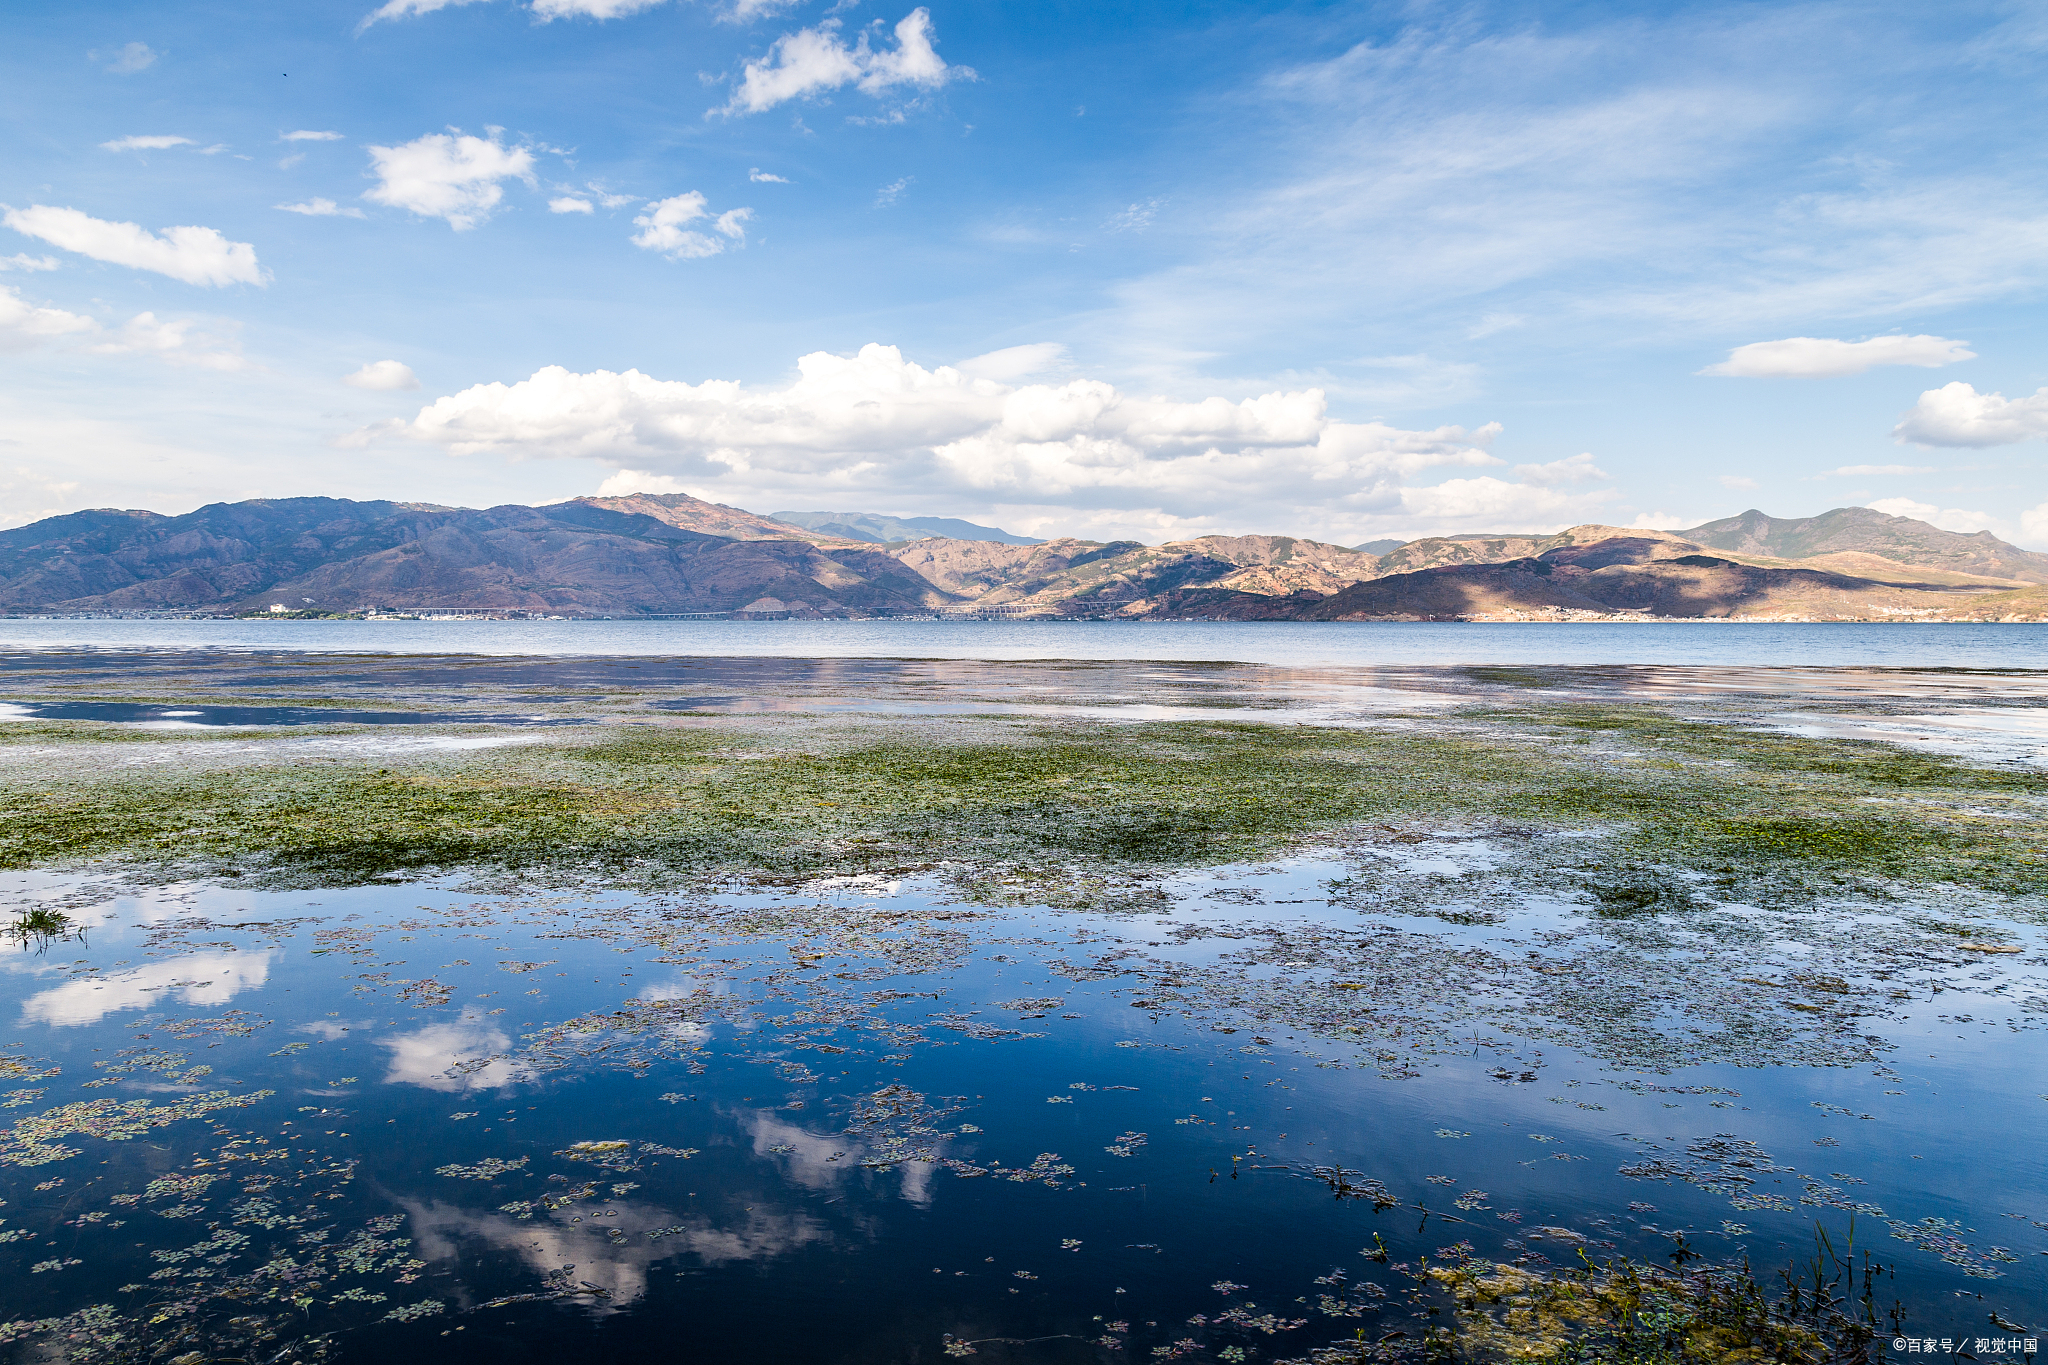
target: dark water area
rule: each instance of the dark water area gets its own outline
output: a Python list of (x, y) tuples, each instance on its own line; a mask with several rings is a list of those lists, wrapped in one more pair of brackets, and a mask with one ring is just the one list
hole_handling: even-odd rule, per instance
[[(124, 892), (39, 873), (13, 879), (17, 906), (69, 906), (73, 937), (25, 940), (5, 958), (0, 1237), (8, 1238), (4, 1320), (66, 1319), (72, 1331), (150, 1331), (200, 1359), (259, 1358), (330, 1333), (337, 1359), (539, 1360), (622, 1352), (775, 1362), (1102, 1362), (1162, 1358), (1281, 1360), (1333, 1340), (1412, 1330), (1413, 1265), (1463, 1242), (1485, 1257), (1541, 1268), (1617, 1253), (1662, 1260), (1680, 1245), (1768, 1270), (1812, 1254), (1816, 1225), (1883, 1260), (1882, 1305), (1919, 1337), (2005, 1336), (1988, 1315), (2031, 1324), (2048, 1296), (2048, 1167), (2037, 1129), (2048, 1061), (2038, 1042), (2043, 943), (2028, 930), (2012, 955), (1887, 958), (1877, 981), (1820, 940), (1770, 942), (1727, 970), (1888, 991), (1887, 1011), (1785, 1046), (1724, 1019), (1702, 1065), (1631, 1066), (1568, 1008), (1485, 983), (1530, 957), (1569, 965), (1610, 950), (1643, 962), (1646, 982), (1689, 950), (1635, 939), (1568, 903), (1531, 900), (1501, 924), (1362, 910), (1345, 897), (1356, 861), (1306, 857), (1171, 876), (1142, 910), (1090, 912), (965, 904), (938, 878), (847, 877), (681, 897), (416, 884), (286, 893), (188, 886)], [(1470, 843), (1409, 846), (1373, 874), (1437, 879), (1476, 865)], [(1700, 1036), (1699, 1016), (1675, 1003), (1646, 1026)], [(1875, 940), (1899, 930), (1879, 914), (1851, 931)], [(127, 1326), (94, 1328), (91, 1308), (128, 1314)]]

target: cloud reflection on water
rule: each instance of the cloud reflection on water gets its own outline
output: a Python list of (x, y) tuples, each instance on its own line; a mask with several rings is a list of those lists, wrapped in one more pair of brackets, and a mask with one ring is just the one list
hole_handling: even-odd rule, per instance
[[(464, 1242), (481, 1242), (517, 1257), (540, 1276), (572, 1265), (574, 1279), (609, 1291), (610, 1298), (591, 1305), (596, 1312), (611, 1311), (637, 1301), (646, 1293), (649, 1265), (686, 1254), (706, 1266), (771, 1259), (829, 1236), (827, 1230), (807, 1215), (749, 1210), (737, 1226), (717, 1226), (702, 1215), (678, 1216), (654, 1205), (616, 1200), (602, 1205), (578, 1205), (523, 1221), (506, 1214), (481, 1213), (442, 1203), (403, 1201), (419, 1255), (430, 1262), (457, 1261)], [(666, 1228), (662, 1238), (650, 1241), (647, 1232)], [(623, 1242), (606, 1234), (609, 1227), (624, 1235)]]
[(458, 1021), (439, 1024), (376, 1040), (393, 1054), (384, 1079), (387, 1083), (411, 1084), (443, 1093), (503, 1087), (523, 1082), (533, 1074), (530, 1067), (503, 1055), (511, 1040), (501, 1030), (471, 1015)]
[(208, 952), (120, 972), (83, 977), (32, 995), (23, 1002), (23, 1022), (41, 1022), (57, 1027), (89, 1025), (117, 1011), (161, 1004), (167, 992), (174, 992), (181, 1003), (194, 1006), (225, 1006), (244, 990), (260, 988), (266, 982), (274, 949), (251, 952)]

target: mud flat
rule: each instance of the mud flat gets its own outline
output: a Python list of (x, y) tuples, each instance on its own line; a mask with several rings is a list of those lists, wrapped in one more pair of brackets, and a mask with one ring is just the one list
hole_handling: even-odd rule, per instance
[(402, 656), (17, 654), (0, 674), (0, 838), (11, 932), (0, 1056), (0, 1340), (22, 1360), (540, 1359), (602, 1350), (772, 1361), (1314, 1361), (1673, 1354), (1850, 1358), (1910, 1338), (2037, 1339), (2048, 1288), (2048, 1184), (2030, 1137), (2048, 1086), (2042, 673), (1539, 666), (1288, 670), (1240, 664)]

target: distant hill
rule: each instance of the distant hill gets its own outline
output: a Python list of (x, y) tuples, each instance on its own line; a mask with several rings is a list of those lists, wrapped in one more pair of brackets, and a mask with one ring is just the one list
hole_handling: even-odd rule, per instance
[(1046, 542), (958, 519), (941, 517), (900, 518), (881, 514), (819, 511), (803, 512), (786, 511), (770, 514), (775, 521), (850, 540), (882, 544), (937, 537), (969, 541), (987, 541), (1016, 546), (1038, 545)]
[[(0, 532), (0, 606), (18, 611), (239, 612), (272, 604), (351, 612), (361, 606), (491, 608), (582, 615), (634, 615), (739, 609), (767, 597), (799, 615), (897, 614), (935, 609), (955, 600), (878, 550), (847, 542), (817, 544), (788, 528), (776, 535), (755, 515), (674, 494), (657, 499), (581, 499), (539, 508), (512, 505), (480, 510), (319, 498), (261, 500), (208, 506), (180, 517), (97, 509)], [(688, 523), (726, 526), (729, 535), (689, 529)]]
[(1789, 559), (1805, 559), (1841, 552), (1871, 554), (1899, 563), (2048, 584), (2048, 555), (2017, 549), (1985, 531), (1969, 535), (1946, 531), (1915, 519), (1891, 516), (1863, 507), (1842, 507), (1807, 519), (1777, 519), (1753, 509), (1732, 517), (1674, 533), (1708, 548)]
[(975, 536), (876, 540), (917, 522), (819, 513), (808, 527), (676, 493), (470, 509), (415, 503), (302, 498), (214, 504), (180, 516), (116, 509), (87, 510), (0, 532), (0, 612), (230, 614), (267, 609), (466, 608), (617, 617), (744, 611), (839, 617), (962, 612), (1064, 618), (1369, 620), (1588, 619), (2048, 620), (2048, 556), (1859, 508), (1788, 521), (1753, 512), (1683, 532), (1584, 524), (1549, 535), (1466, 535), (1349, 547), (1281, 535), (1206, 536), (1158, 545), (1061, 539), (1039, 542), (937, 517), (918, 522), (968, 526)]

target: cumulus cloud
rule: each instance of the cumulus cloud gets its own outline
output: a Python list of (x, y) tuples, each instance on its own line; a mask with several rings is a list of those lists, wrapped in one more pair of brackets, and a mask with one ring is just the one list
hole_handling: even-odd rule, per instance
[(1892, 433), (1896, 441), (1927, 446), (1960, 447), (1990, 447), (2048, 435), (2048, 386), (2030, 396), (2009, 400), (1997, 393), (1978, 393), (1971, 384), (1959, 381), (1923, 393), (1914, 406), (1904, 414)]
[(342, 141), (345, 135), (337, 131), (325, 130), (296, 130), (282, 134), (280, 140), (288, 142), (315, 141)]
[(102, 149), (114, 152), (145, 150), (163, 150), (179, 146), (194, 145), (192, 139), (174, 135), (131, 135), (98, 144)]
[(378, 391), (419, 389), (420, 383), (411, 368), (398, 360), (383, 360), (367, 363), (357, 370), (343, 377), (341, 383), (358, 389)]
[(153, 50), (145, 43), (137, 41), (128, 43), (112, 52), (102, 52), (96, 51), (88, 53), (88, 59), (96, 61), (107, 58), (106, 70), (115, 74), (133, 74), (144, 70), (155, 63), (161, 55)]
[(0, 286), (0, 350), (22, 350), (59, 337), (94, 331), (99, 326), (92, 318), (53, 308), (34, 305), (21, 298), (18, 290), (10, 286)]
[(443, 218), (457, 231), (467, 230), (486, 220), (503, 198), (501, 181), (512, 178), (534, 183), (532, 151), (523, 147), (506, 147), (493, 136), (487, 139), (457, 133), (430, 134), (400, 145), (368, 147), (380, 184), (365, 193), (364, 198), (425, 217)]
[[(1507, 516), (1580, 521), (1611, 492), (1577, 493), (1526, 480), (1472, 479), (1429, 489), (1403, 488), (1403, 481), (1433, 469), (1503, 464), (1486, 450), (1500, 428), (1411, 430), (1331, 419), (1320, 388), (1191, 401), (1131, 395), (1097, 379), (1013, 386), (952, 367), (922, 368), (889, 346), (869, 345), (851, 357), (814, 352), (798, 361), (798, 378), (783, 387), (755, 388), (716, 379), (697, 384), (657, 379), (637, 371), (578, 373), (550, 366), (515, 384), (486, 383), (436, 400), (411, 419), (359, 431), (351, 443), (397, 438), (433, 443), (461, 455), (586, 458), (628, 472), (636, 486), (704, 491), (743, 504), (793, 497), (865, 497), (1064, 509), (1069, 527), (1096, 511), (1119, 524), (1177, 528), (1202, 518), (1242, 520), (1269, 508), (1275, 525), (1307, 519), (1335, 530), (1369, 518)], [(1540, 478), (1565, 482), (1601, 477), (1584, 456), (1533, 469)]]
[(54, 271), (60, 266), (56, 258), (48, 256), (32, 257), (24, 253), (17, 253), (11, 256), (0, 257), (0, 272), (14, 271), (29, 272)]
[(548, 207), (551, 213), (559, 214), (578, 213), (589, 215), (594, 213), (594, 207), (590, 200), (572, 195), (558, 197), (548, 200)]
[(893, 204), (915, 180), (915, 176), (906, 176), (896, 180), (878, 190), (874, 201), (875, 207), (886, 207)]
[(1900, 497), (1878, 500), (1864, 504), (1870, 509), (1892, 516), (1909, 518), (1929, 523), (1942, 529), (1970, 535), (1980, 531), (2002, 529), (2003, 523), (2000, 518), (1987, 513), (1967, 509), (1941, 508), (1936, 505)]
[(2031, 545), (2037, 547), (2048, 543), (2048, 500), (2020, 514), (2021, 537)]
[(954, 79), (973, 79), (972, 69), (949, 65), (936, 53), (929, 11), (921, 6), (895, 25), (896, 48), (876, 51), (863, 31), (850, 48), (840, 35), (838, 21), (832, 20), (778, 38), (764, 57), (745, 63), (741, 80), (728, 104), (710, 114), (758, 114), (790, 100), (805, 98), (852, 85), (873, 96), (899, 86), (935, 89)]
[(1927, 335), (1899, 336), (1880, 336), (1859, 342), (1807, 337), (1752, 343), (1732, 349), (1726, 361), (1704, 368), (1697, 373), (1714, 376), (1824, 378), (1860, 374), (1877, 367), (1895, 365), (1935, 368), (1976, 357), (1966, 342)]
[[(671, 260), (700, 259), (718, 254), (725, 250), (726, 242), (684, 226), (709, 217), (705, 195), (692, 191), (666, 199), (647, 203), (645, 212), (632, 221), (643, 230), (633, 235), (630, 241), (643, 249), (659, 252)], [(719, 215), (706, 226), (727, 240), (745, 244), (745, 222), (751, 217), (751, 209), (738, 208)]]
[(354, 207), (340, 207), (333, 200), (319, 197), (314, 197), (297, 204), (281, 204), (273, 206), (278, 210), (312, 217), (343, 216), (361, 219), (365, 216), (362, 210)]
[(156, 235), (132, 223), (100, 220), (74, 209), (35, 205), (25, 210), (6, 208), (0, 220), (13, 230), (96, 260), (152, 271), (195, 285), (219, 286), (234, 283), (266, 284), (269, 277), (260, 267), (252, 244), (231, 242), (215, 229), (197, 226), (173, 226)]
[(758, 168), (749, 168), (749, 181), (756, 183), (771, 183), (788, 184), (793, 182), (780, 175), (766, 172)]

